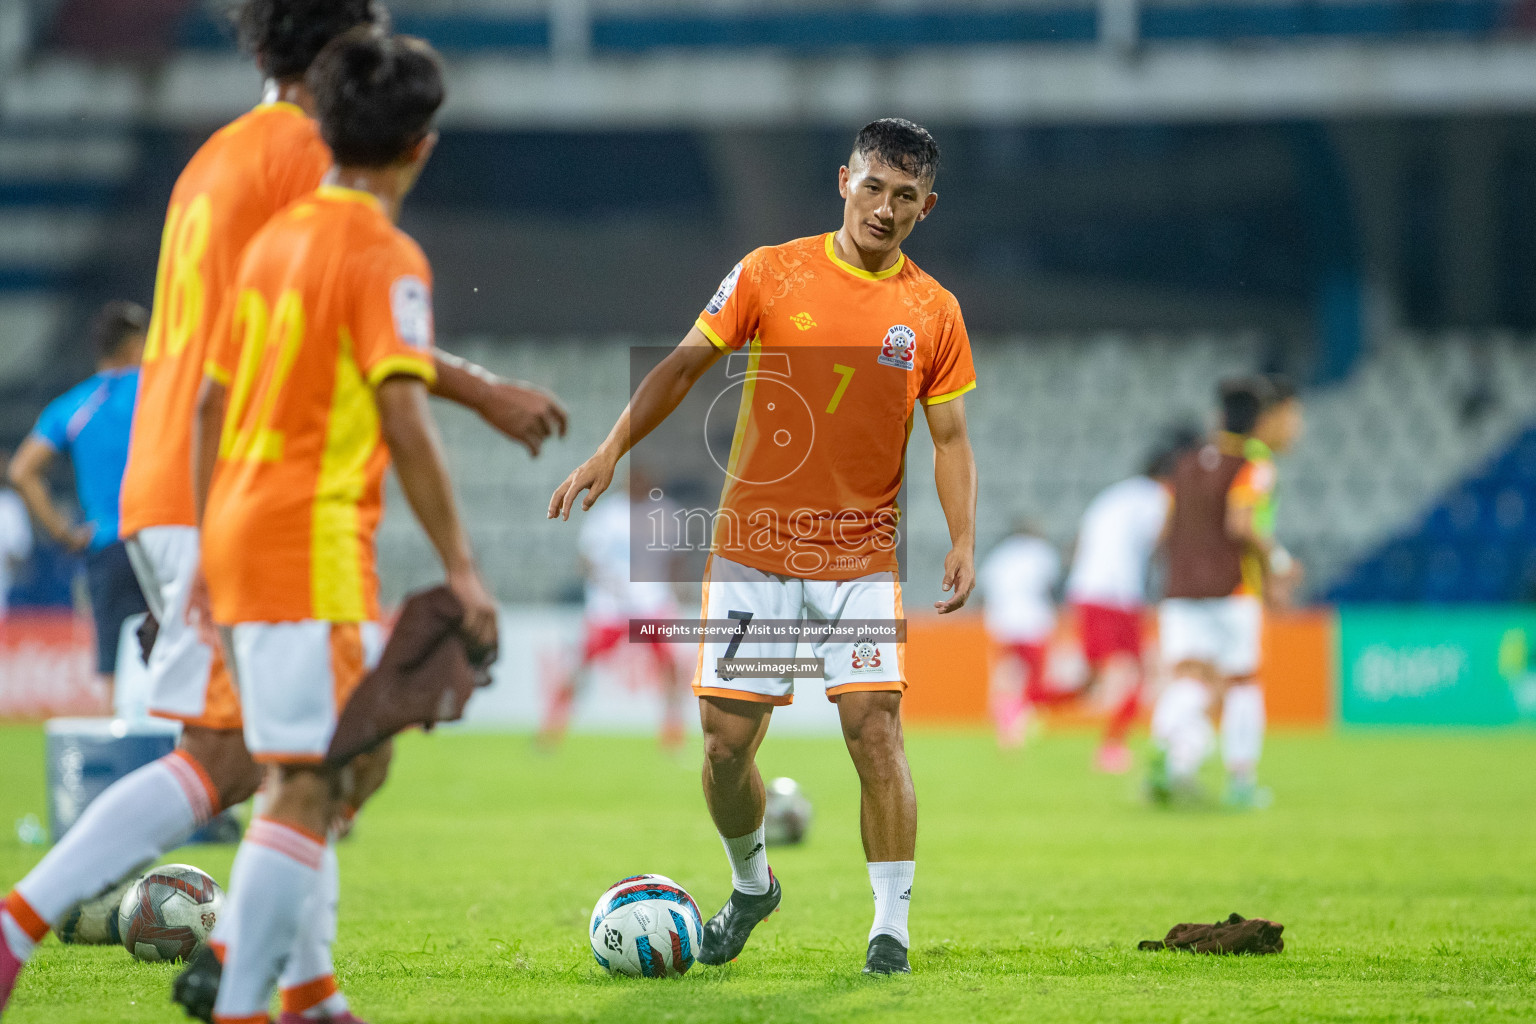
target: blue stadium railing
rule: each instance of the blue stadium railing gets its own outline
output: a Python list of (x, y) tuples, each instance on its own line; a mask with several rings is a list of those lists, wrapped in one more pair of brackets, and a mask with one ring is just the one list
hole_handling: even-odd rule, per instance
[(1479, 472), (1447, 491), (1413, 528), (1387, 542), (1354, 567), (1327, 595), (1331, 600), (1397, 603), (1486, 603), (1536, 600), (1536, 430), (1533, 426)]
[[(886, 11), (845, 4), (829, 4), (822, 8), (710, 13), (597, 14), (591, 21), (591, 47), (595, 54), (629, 55), (659, 50), (780, 48), (798, 53), (851, 49), (903, 49), (1015, 43), (1087, 43), (1098, 37), (1097, 13), (1091, 4), (1055, 7), (1004, 5), (990, 9)], [(1382, 0), (1362, 3), (1239, 3), (1143, 5), (1140, 15), (1140, 36), (1145, 41), (1224, 40), (1303, 37), (1487, 36), (1509, 24), (1514, 5), (1507, 0)], [(399, 31), (423, 36), (445, 51), (541, 51), (551, 46), (549, 20), (537, 14), (429, 13), (404, 9), (395, 14)], [(230, 46), (230, 34), (200, 5), (183, 26), (180, 43), (192, 49)]]

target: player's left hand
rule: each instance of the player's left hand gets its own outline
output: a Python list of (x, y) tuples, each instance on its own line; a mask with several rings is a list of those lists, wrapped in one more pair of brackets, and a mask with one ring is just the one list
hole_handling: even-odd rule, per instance
[(598, 498), (607, 490), (613, 478), (616, 465), (600, 451), (569, 475), (552, 496), (548, 511), (548, 518), (567, 520), (578, 497), (584, 490), (589, 492), (582, 503), (583, 511), (589, 510)]
[(544, 441), (552, 435), (565, 436), (568, 424), (568, 412), (555, 395), (535, 385), (498, 379), (490, 388), (489, 393), (477, 409), (487, 423), (510, 439), (525, 445), (532, 456), (537, 457)]
[(211, 600), (206, 577), (199, 566), (194, 576), (190, 587), (185, 616), (186, 623), (195, 629), (201, 642), (216, 651), (220, 649), (220, 641), (211, 610)]
[(939, 614), (946, 614), (962, 608), (976, 585), (976, 576), (974, 562), (974, 553), (971, 549), (951, 548), (945, 559), (945, 572), (941, 590), (952, 594), (948, 599), (937, 601), (933, 604)]

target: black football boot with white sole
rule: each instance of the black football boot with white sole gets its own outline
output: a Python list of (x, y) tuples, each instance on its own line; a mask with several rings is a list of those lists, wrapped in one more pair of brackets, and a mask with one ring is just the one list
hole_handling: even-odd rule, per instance
[(783, 893), (778, 879), (770, 874), (770, 888), (766, 894), (752, 895), (734, 891), (722, 909), (705, 924), (698, 961), (708, 965), (722, 965), (736, 958), (744, 948), (753, 929), (778, 908)]
[(863, 974), (875, 975), (906, 974), (912, 972), (908, 959), (908, 950), (893, 936), (882, 933), (874, 937), (869, 944)]

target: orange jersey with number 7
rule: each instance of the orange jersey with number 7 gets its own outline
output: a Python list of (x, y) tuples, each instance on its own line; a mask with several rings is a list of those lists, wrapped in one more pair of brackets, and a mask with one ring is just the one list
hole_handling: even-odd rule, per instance
[(327, 185), (275, 216), (249, 243), (213, 333), (205, 374), (228, 387), (223, 437), (203, 520), (202, 553), (215, 620), (220, 623), (301, 621), (362, 622), (379, 618), (374, 536), (382, 511), (383, 477), (389, 465), (374, 390), (391, 376), (408, 375), (434, 382), (429, 265), (417, 244), (392, 224), (376, 199), (368, 193)]
[(297, 106), (282, 102), (263, 104), (218, 131), (198, 150), (179, 177), (171, 195), (162, 236), (151, 321), (146, 340), (128, 459), (120, 494), (121, 535), (125, 537), (151, 526), (194, 526), (191, 474), (191, 422), (204, 364), (209, 333), (247, 241), (279, 210), (316, 188), (332, 160), (313, 120)]
[(716, 437), (715, 419), (735, 418), (731, 447), (723, 468), (727, 471), (711, 549), (718, 555), (759, 570), (805, 578), (841, 580), (897, 569), (898, 500), (915, 403), (937, 406), (973, 390), (976, 379), (967, 332), (955, 297), (903, 256), (885, 272), (871, 273), (837, 257), (831, 233), (754, 250), (727, 276), (696, 322), (700, 331), (727, 353), (726, 386), (711, 407), (709, 434)]

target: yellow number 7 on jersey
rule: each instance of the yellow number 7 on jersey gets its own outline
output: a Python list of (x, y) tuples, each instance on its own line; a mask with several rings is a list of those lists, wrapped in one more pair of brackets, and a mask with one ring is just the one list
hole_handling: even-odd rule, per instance
[(284, 434), (271, 426), (278, 399), (302, 345), (305, 321), (300, 293), (290, 289), (279, 297), (275, 310), (270, 313), (263, 295), (254, 289), (245, 289), (237, 298), (232, 327), (240, 339), (240, 357), (231, 390), (220, 447), (220, 456), (228, 460), (277, 461), (282, 458)]
[(842, 377), (836, 388), (832, 397), (825, 410), (827, 414), (834, 413), (848, 387), (855, 372), (855, 368), (835, 363), (832, 369)]

